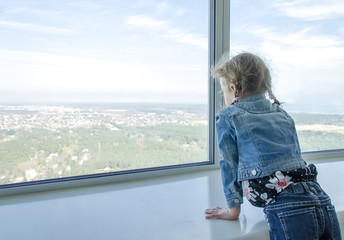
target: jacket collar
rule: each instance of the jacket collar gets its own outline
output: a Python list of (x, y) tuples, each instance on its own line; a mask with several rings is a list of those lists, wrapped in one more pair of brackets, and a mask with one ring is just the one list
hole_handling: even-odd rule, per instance
[(259, 100), (266, 99), (265, 94), (264, 94), (258, 93), (260, 94), (256, 94), (250, 95), (239, 100), (239, 102), (253, 102)]

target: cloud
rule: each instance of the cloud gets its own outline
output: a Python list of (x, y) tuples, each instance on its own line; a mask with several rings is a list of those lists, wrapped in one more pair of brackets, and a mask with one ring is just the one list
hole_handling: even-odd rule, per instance
[(181, 29), (177, 28), (171, 28), (167, 21), (163, 21), (157, 20), (151, 17), (143, 15), (138, 15), (132, 16), (127, 17), (126, 22), (129, 25), (137, 27), (144, 27), (155, 30), (159, 29), (159, 35), (164, 38), (172, 39), (178, 42), (183, 43), (189, 44), (203, 49), (207, 49), (208, 45), (208, 39), (205, 35), (199, 34), (189, 33)]
[(138, 15), (134, 16), (130, 16), (126, 18), (126, 24), (137, 27), (146, 27), (153, 28), (166, 27), (167, 25), (168, 24), (164, 21), (154, 20), (156, 19), (143, 15)]
[(271, 66), (273, 78), (273, 84), (276, 95), (280, 100), (289, 104), (294, 104), (305, 111), (312, 111), (306, 107), (312, 102), (312, 106), (319, 106), (317, 111), (326, 111), (326, 107), (323, 98), (326, 98), (325, 102), (331, 102), (336, 100), (340, 105), (344, 103), (338, 90), (344, 88), (344, 82), (340, 80), (344, 74), (344, 70), (342, 66), (344, 65), (344, 40), (336, 35), (330, 35), (319, 32), (316, 24), (309, 27), (298, 28), (299, 26), (294, 27), (294, 31), (261, 25), (247, 26), (239, 27), (236, 34), (240, 36), (242, 33), (246, 33), (246, 39), (236, 39), (230, 50), (240, 51), (241, 50), (251, 51), (264, 57)]
[(45, 53), (29, 51), (20, 51), (4, 50), (0, 49), (0, 62), (3, 67), (0, 71), (3, 81), (0, 82), (0, 89), (4, 89), (11, 90), (20, 88), (29, 90), (36, 89), (54, 90), (75, 89), (86, 91), (98, 89), (103, 90), (115, 90), (132, 91), (133, 87), (144, 91), (148, 91), (170, 90), (177, 91), (185, 85), (185, 79), (192, 81), (198, 81), (203, 75), (206, 80), (206, 66), (192, 65), (193, 70), (187, 69), (180, 69), (184, 65), (161, 65), (157, 66), (152, 64), (139, 62), (118, 60), (109, 60), (68, 55)]
[(91, 11), (98, 10), (102, 8), (101, 4), (96, 2), (95, 0), (94, 2), (88, 1), (75, 1), (67, 3), (68, 6), (73, 7), (80, 9), (90, 10)]
[(278, 8), (281, 13), (294, 18), (299, 18), (310, 21), (315, 20), (333, 19), (344, 15), (344, 2), (341, 0), (306, 0), (282, 1), (280, 0), (273, 5)]
[(171, 4), (166, 1), (160, 1), (162, 0), (157, 1), (149, 0), (138, 0), (134, 1), (133, 6), (135, 6), (135, 8), (145, 8), (149, 9), (157, 15), (171, 16), (180, 16), (184, 15), (187, 11), (187, 9), (182, 7), (180, 7), (180, 5), (173, 2)]
[(317, 34), (313, 33), (313, 27), (307, 27), (296, 31), (288, 32), (282, 32), (278, 29), (271, 28), (258, 25), (251, 26), (242, 26), (241, 29), (242, 31), (254, 36), (259, 39), (258, 45), (261, 45), (267, 42), (277, 44), (284, 47), (288, 47), (289, 49), (302, 48), (315, 48), (319, 49), (324, 48), (344, 47), (344, 40), (338, 36), (332, 35), (321, 34)]
[(162, 14), (166, 14), (170, 15), (181, 16), (183, 15), (188, 11), (184, 8), (182, 8), (173, 6), (166, 2), (160, 2), (162, 3), (155, 4), (157, 10), (156, 11), (157, 13), (161, 15)]
[(256, 25), (257, 26), (251, 26), (246, 28), (246, 31), (255, 36), (260, 38), (260, 41), (256, 43), (257, 50), (269, 55), (269, 56), (280, 64), (286, 64), (309, 69), (315, 69), (320, 68), (325, 69), (332, 69), (343, 63), (344, 45), (344, 41), (340, 38), (336, 36), (324, 35), (319, 34), (317, 35), (312, 33), (312, 28), (308, 27), (291, 33), (283, 33), (271, 28), (264, 27)]
[[(0, 50), (0, 62), (7, 67), (0, 71), (3, 78), (8, 80), (1, 83), (3, 89), (10, 85), (10, 78), (18, 79), (13, 82), (14, 87), (46, 89), (56, 89), (60, 90), (65, 88), (84, 89), (109, 89), (113, 88), (126, 89), (132, 88), (132, 82), (135, 81), (137, 86), (144, 89), (152, 86), (159, 87), (159, 83), (155, 83), (149, 76), (154, 76), (153, 67), (146, 64), (141, 64), (129, 63), (121, 61), (99, 59), (65, 55), (27, 51)], [(17, 72), (13, 70), (17, 68), (21, 70)], [(25, 78), (20, 77), (25, 72)], [(142, 81), (136, 81), (140, 78)], [(135, 69), (134, 73), (131, 69)]]
[(190, 44), (198, 47), (203, 49), (207, 49), (208, 47), (208, 39), (201, 34), (196, 34), (184, 32), (183, 30), (177, 29), (169, 29), (166, 34), (162, 35), (166, 38), (169, 38), (174, 39), (179, 42), (184, 43)]
[(76, 32), (73, 30), (63, 28), (49, 27), (33, 24), (24, 23), (9, 21), (4, 20), (0, 20), (0, 27), (2, 27), (20, 30), (24, 31), (28, 31), (41, 32), (52, 34), (68, 34)]

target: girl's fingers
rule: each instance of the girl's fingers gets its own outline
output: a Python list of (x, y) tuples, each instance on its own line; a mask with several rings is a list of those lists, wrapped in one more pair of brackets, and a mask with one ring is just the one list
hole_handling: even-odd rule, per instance
[(212, 209), (206, 209), (205, 212), (206, 214), (210, 214), (214, 213), (214, 210)]
[(219, 210), (214, 208), (212, 209), (206, 209), (205, 213), (210, 214), (214, 213), (218, 211)]
[(204, 217), (207, 219), (210, 219), (214, 217), (212, 215), (208, 215)]
[(206, 219), (218, 218), (218, 215), (216, 214), (213, 214), (205, 216)]
[(206, 209), (205, 213), (207, 214), (211, 214), (216, 213), (223, 208), (219, 207), (215, 207), (217, 208)]

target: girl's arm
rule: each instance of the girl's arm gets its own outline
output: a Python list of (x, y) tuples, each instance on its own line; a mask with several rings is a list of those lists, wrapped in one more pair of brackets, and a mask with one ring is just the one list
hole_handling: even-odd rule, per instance
[(218, 144), (219, 151), (222, 158), (219, 163), (221, 171), (223, 187), (228, 207), (224, 208), (219, 207), (208, 209), (204, 212), (207, 214), (206, 219), (210, 219), (214, 218), (228, 220), (234, 220), (238, 219), (240, 212), (240, 205), (243, 201), (242, 196), (242, 189), (241, 184), (237, 181), (236, 176), (238, 165), (238, 153), (235, 132), (234, 128), (231, 125), (228, 114), (221, 111), (216, 115), (216, 129)]
[(226, 220), (237, 220), (239, 216), (240, 212), (240, 206), (235, 206), (237, 207), (229, 208), (228, 207), (224, 208), (218, 207), (210, 209), (208, 209), (204, 212), (207, 214), (206, 219), (210, 219), (214, 218)]
[(237, 181), (237, 177), (239, 157), (237, 146), (236, 137), (236, 133), (230, 116), (228, 116), (228, 113), (220, 111), (216, 117), (216, 126), (217, 140), (219, 152), (221, 156), (219, 163), (222, 179), (223, 188), (228, 208), (233, 208), (242, 204), (243, 202), (243, 195), (241, 183)]

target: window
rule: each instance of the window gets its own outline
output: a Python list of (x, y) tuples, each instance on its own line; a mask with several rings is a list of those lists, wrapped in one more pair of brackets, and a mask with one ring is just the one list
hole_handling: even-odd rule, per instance
[(275, 94), (280, 101), (284, 102), (283, 106), (295, 119), (301, 146), (303, 152), (342, 149), (344, 145), (344, 100), (342, 93), (344, 86), (343, 78), (344, 72), (343, 66), (344, 60), (344, 30), (342, 25), (343, 19), (343, 2), (338, 0), (329, 2), (325, 1), (264, 1), (231, 0), (231, 22), (230, 47), (232, 52), (251, 51), (265, 57), (271, 68)]
[(212, 160), (209, 156), (208, 126), (209, 112), (208, 108), (209, 16), (209, 5), (207, 0), (171, 1), (146, 1), (138, 0), (128, 3), (124, 1), (30, 1), (13, 0), (1, 4), (0, 30), (1, 34), (0, 45), (1, 76), (0, 89), (0, 185), (5, 185), (81, 176), (95, 176), (161, 167), (190, 164), (209, 164)]

